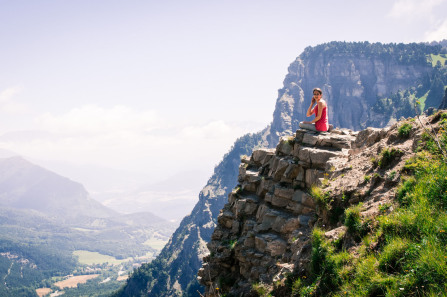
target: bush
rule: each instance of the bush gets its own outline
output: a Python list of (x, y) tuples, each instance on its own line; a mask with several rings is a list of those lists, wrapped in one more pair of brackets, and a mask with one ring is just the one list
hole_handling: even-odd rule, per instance
[(314, 199), (316, 203), (320, 208), (325, 209), (329, 209), (330, 197), (330, 193), (328, 192), (324, 192), (322, 188), (321, 188), (316, 185), (312, 185), (310, 190), (310, 194)]
[(403, 138), (408, 138), (413, 127), (412, 126), (410, 123), (403, 123), (398, 129), (398, 135)]
[(345, 218), (344, 225), (348, 228), (348, 232), (351, 234), (358, 234), (361, 228), (362, 224), (360, 217), (360, 214), (361, 204), (357, 205), (349, 208), (345, 210)]
[(382, 169), (383, 169), (389, 166), (395, 159), (400, 158), (403, 154), (403, 152), (398, 149), (392, 148), (391, 149), (385, 148), (381, 153), (380, 158), (378, 162), (378, 166)]

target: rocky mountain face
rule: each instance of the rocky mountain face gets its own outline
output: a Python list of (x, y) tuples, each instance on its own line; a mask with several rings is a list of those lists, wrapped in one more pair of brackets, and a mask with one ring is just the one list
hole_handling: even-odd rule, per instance
[[(221, 292), (229, 291), (236, 296), (250, 291), (252, 284), (257, 282), (272, 283), (275, 278), (284, 278), (285, 273), (291, 273), (295, 267), (305, 267), (309, 250), (308, 241), (310, 232), (315, 220), (317, 201), (308, 193), (311, 186), (319, 183), (337, 162), (337, 167), (347, 162), (350, 149), (354, 147), (357, 134), (345, 130), (319, 134), (298, 129), (295, 136), (281, 138), (276, 149), (259, 149), (254, 151), (251, 157), (244, 157), (239, 168), (238, 185), (229, 196), (228, 202), (221, 211), (218, 217), (218, 223), (213, 233), (208, 247), (210, 254), (204, 258), (205, 263), (199, 272), (200, 283), (207, 287), (206, 296), (219, 296), (219, 291), (215, 288), (220, 288)], [(237, 291), (227, 289), (237, 283)]]
[(318, 87), (323, 90), (323, 98), (327, 101), (330, 122), (336, 126), (356, 130), (365, 129), (367, 124), (371, 126), (382, 126), (389, 123), (381, 123), (380, 119), (376, 119), (377, 113), (372, 112), (371, 108), (379, 99), (409, 88), (418, 86), (422, 80), (427, 78), (433, 70), (431, 65), (427, 63), (426, 55), (436, 51), (436, 49), (421, 44), (405, 45), (398, 45), (392, 44), (382, 45), (365, 43), (361, 44), (339, 43), (333, 42), (306, 49), (289, 67), (284, 83), (284, 87), (280, 89), (275, 108), (273, 121), (270, 128), (268, 138), (270, 144), (274, 144), (284, 132), (291, 134), (297, 129), (300, 121), (306, 119), (306, 112), (309, 106), (313, 88)]
[[(312, 274), (311, 261), (311, 235), (313, 227), (317, 225), (325, 230), (325, 237), (330, 241), (344, 240), (343, 248), (355, 254), (360, 245), (348, 235), (347, 227), (343, 225), (343, 210), (353, 206), (362, 207), (361, 216), (370, 221), (394, 202), (395, 192), (404, 165), (414, 154), (423, 130), (414, 121), (405, 123), (412, 129), (405, 135), (401, 132), (403, 124), (399, 123), (383, 129), (368, 128), (359, 132), (336, 130), (330, 133), (317, 133), (297, 129), (296, 134), (281, 139), (276, 149), (259, 149), (254, 151), (251, 156), (242, 158), (239, 168), (238, 186), (230, 193), (228, 201), (219, 214), (216, 227), (208, 244), (209, 254), (204, 259), (204, 263), (199, 272), (200, 283), (206, 286), (205, 296), (263, 296), (257, 285), (261, 284), (268, 291), (276, 290), (274, 296), (291, 296), (290, 291), (285, 292), (287, 279), (292, 275), (308, 276)], [(378, 160), (392, 149), (395, 153), (384, 163), (377, 165), (372, 160)], [(328, 196), (319, 195), (316, 189), (323, 189)], [(428, 122), (426, 117), (423, 122)]]
[[(129, 279), (126, 285), (114, 296), (197, 296), (197, 291), (203, 291), (196, 278), (196, 274), (201, 266), (202, 256), (208, 253), (205, 243), (211, 240), (212, 231), (216, 225), (219, 212), (228, 200), (228, 196), (236, 185), (241, 155), (250, 155), (255, 147), (275, 148), (280, 137), (292, 135), (298, 127), (299, 122), (304, 120), (314, 87), (320, 87), (323, 91), (323, 97), (327, 100), (329, 109), (329, 121), (337, 127), (359, 130), (368, 125), (382, 127), (392, 122), (397, 113), (386, 114), (373, 108), (380, 99), (394, 103), (386, 106), (385, 110), (395, 111), (399, 107), (400, 115), (411, 116), (412, 106), (409, 115), (407, 109), (395, 103), (402, 98), (388, 99), (399, 90), (407, 90), (423, 86), (419, 93), (426, 94), (430, 92), (433, 68), (428, 59), (429, 54), (439, 54), (441, 45), (432, 46), (424, 44), (382, 44), (334, 42), (307, 48), (290, 66), (282, 87), (279, 91), (271, 125), (259, 133), (246, 135), (237, 140), (229, 152), (215, 170), (213, 175), (199, 195), (199, 201), (190, 215), (185, 217), (167, 245), (156, 260), (141, 267)], [(411, 105), (416, 99), (412, 90), (407, 101)], [(284, 213), (284, 219), (292, 215), (293, 211)], [(441, 80), (447, 83), (446, 76), (440, 75)], [(440, 99), (432, 106), (439, 107)], [(293, 222), (302, 226), (306, 222)], [(308, 212), (313, 207), (306, 206)], [(247, 202), (252, 198), (246, 196)]]

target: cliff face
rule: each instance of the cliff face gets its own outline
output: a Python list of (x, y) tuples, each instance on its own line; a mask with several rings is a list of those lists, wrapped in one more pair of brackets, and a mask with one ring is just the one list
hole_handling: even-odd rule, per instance
[[(158, 258), (151, 263), (143, 265), (128, 281), (124, 287), (115, 296), (147, 295), (152, 296), (197, 296), (197, 290), (203, 291), (196, 279), (196, 274), (202, 263), (201, 256), (207, 253), (205, 243), (211, 240), (212, 231), (216, 225), (219, 211), (226, 203), (229, 194), (236, 184), (241, 155), (250, 155), (254, 147), (276, 147), (279, 137), (292, 135), (297, 128), (299, 122), (306, 119), (305, 114), (309, 104), (313, 87), (321, 87), (329, 106), (329, 121), (336, 126), (358, 130), (364, 127), (366, 122), (371, 126), (382, 127), (389, 122), (389, 117), (385, 117), (382, 113), (372, 112), (371, 107), (382, 96), (388, 96), (400, 89), (404, 90), (415, 86), (429, 74), (431, 67), (427, 60), (426, 55), (440, 51), (440, 47), (414, 44), (405, 45), (333, 42), (306, 49), (290, 66), (282, 88), (279, 92), (271, 125), (259, 133), (246, 135), (237, 140), (229, 152), (215, 170), (213, 175), (199, 195), (199, 201), (191, 214), (184, 219)], [(397, 107), (393, 105), (385, 109), (392, 111)]]
[(298, 127), (299, 122), (306, 118), (306, 111), (309, 106), (313, 88), (318, 87), (323, 90), (323, 98), (327, 101), (329, 108), (329, 121), (337, 127), (349, 128), (357, 131), (366, 128), (366, 123), (378, 127), (388, 123), (382, 123), (376, 117), (381, 115), (371, 112), (371, 107), (377, 102), (378, 98), (389, 96), (397, 91), (415, 87), (432, 72), (432, 67), (423, 59), (427, 59), (423, 55), (416, 59), (401, 59), (407, 55), (418, 55), (418, 50), (411, 52), (408, 48), (404, 50), (385, 45), (379, 52), (373, 48), (377, 45), (367, 43), (361, 44), (351, 50), (342, 47), (352, 45), (340, 43), (338, 50), (329, 44), (320, 45), (314, 48), (309, 48), (302, 54), (289, 66), (288, 73), (284, 81), (284, 87), (280, 89), (278, 98), (275, 108), (274, 117), (269, 134), (269, 143), (274, 143), (282, 133), (292, 134)]
[[(317, 203), (309, 194), (310, 187), (320, 182), (336, 163), (340, 166), (348, 160), (348, 152), (354, 144), (355, 134), (346, 130), (319, 134), (299, 129), (294, 136), (282, 138), (276, 149), (256, 149), (250, 157), (243, 158), (239, 169), (238, 186), (229, 196), (228, 202), (218, 216), (218, 224), (208, 245), (210, 253), (204, 260), (203, 268), (199, 272), (200, 282), (207, 287), (207, 296), (219, 296), (218, 288), (223, 292), (231, 291), (232, 294), (248, 293), (253, 283), (271, 283), (275, 280), (284, 278), (287, 273), (291, 273), (295, 267), (306, 267), (310, 250), (309, 239), (311, 228), (315, 222)], [(229, 289), (237, 283), (237, 290)]]
[[(393, 190), (398, 183), (401, 170), (405, 163), (414, 153), (417, 141), (413, 138), (400, 136), (398, 129), (401, 125), (396, 125), (383, 129), (369, 128), (359, 132), (344, 130), (318, 134), (303, 130), (297, 130), (295, 135), (282, 138), (276, 149), (259, 149), (254, 151), (251, 157), (242, 158), (239, 170), (238, 185), (229, 196), (228, 202), (221, 211), (218, 217), (218, 223), (208, 245), (210, 254), (204, 258), (204, 263), (199, 272), (199, 280), (206, 288), (205, 296), (221, 296), (226, 293), (235, 296), (260, 296), (255, 286), (262, 285), (269, 292), (276, 288), (275, 296), (291, 296), (290, 292), (282, 292), (279, 288), (286, 289), (287, 278), (293, 275), (308, 276), (313, 273), (310, 267), (312, 247), (310, 236), (315, 225), (324, 229), (326, 238), (333, 240), (343, 240), (343, 248), (353, 254), (357, 252), (358, 247), (352, 237), (346, 232), (347, 228), (341, 224), (344, 210), (362, 201), (362, 216), (370, 219), (378, 215), (382, 205), (391, 205), (394, 197)], [(396, 153), (384, 163), (377, 167), (371, 160), (385, 154), (391, 147)], [(420, 135), (422, 129), (412, 129), (412, 135)], [(320, 291), (319, 296), (327, 296)]]

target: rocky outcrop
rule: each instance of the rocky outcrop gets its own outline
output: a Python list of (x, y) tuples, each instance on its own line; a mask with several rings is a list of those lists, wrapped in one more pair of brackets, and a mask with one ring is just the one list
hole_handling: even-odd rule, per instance
[[(377, 223), (376, 216), (391, 213), (396, 206), (396, 188), (409, 177), (403, 177), (411, 168), (407, 166), (420, 148), (425, 126), (432, 125), (434, 131), (439, 130), (438, 122), (443, 123), (440, 119), (445, 116), (445, 112), (441, 111), (432, 117), (421, 116), (417, 119), (408, 119), (385, 128), (368, 128), (358, 132), (337, 129), (330, 133), (320, 133), (298, 130), (294, 136), (282, 138), (275, 149), (259, 149), (254, 151), (250, 157), (242, 157), (239, 169), (238, 185), (228, 197), (228, 202), (219, 213), (217, 225), (208, 246), (210, 253), (204, 259), (204, 263), (199, 272), (199, 280), (206, 288), (205, 296), (269, 296), (292, 296), (292, 281), (312, 276), (317, 287), (319, 282), (315, 275), (313, 258), (315, 247), (309, 238), (315, 227), (323, 231), (325, 238), (339, 246), (339, 250), (348, 251), (354, 258), (358, 256), (363, 244), (358, 234), (351, 230), (346, 220), (346, 210), (358, 209), (363, 228), (373, 231)], [(320, 289), (320, 296), (325, 296)]]
[(304, 130), (298, 130), (294, 137), (283, 137), (275, 149), (259, 149), (254, 151), (250, 157), (243, 157), (239, 169), (238, 185), (229, 195), (228, 202), (219, 213), (217, 224), (208, 247), (210, 254), (204, 258), (203, 268), (199, 272), (199, 282), (207, 287), (206, 296), (220, 296), (219, 289), (237, 295), (250, 291), (252, 284), (257, 282), (270, 283), (279, 278), (284, 278), (287, 272), (291, 272), (297, 267), (305, 267), (310, 250), (309, 239), (311, 228), (316, 219), (315, 215), (318, 203), (309, 193), (310, 186), (320, 184), (335, 163), (345, 163), (351, 149), (355, 143), (355, 133), (347, 130), (336, 130), (331, 133), (316, 133)]
[[(166, 247), (155, 261), (144, 266), (128, 280), (127, 285), (116, 296), (148, 295), (153, 296), (197, 296), (197, 291), (202, 289), (196, 279), (196, 272), (201, 266), (200, 256), (203, 252), (203, 242), (211, 241), (211, 230), (216, 225), (219, 211), (227, 201), (229, 194), (237, 181), (238, 167), (241, 154), (250, 154), (255, 147), (275, 148), (280, 137), (292, 135), (298, 127), (298, 123), (304, 119), (313, 87), (322, 88), (329, 107), (329, 121), (337, 127), (351, 128), (357, 130), (364, 128), (366, 124), (381, 128), (390, 122), (382, 114), (370, 112), (370, 107), (382, 96), (386, 96), (400, 89), (415, 87), (431, 70), (425, 55), (439, 52), (440, 47), (421, 44), (396, 44), (331, 42), (313, 47), (308, 47), (290, 66), (283, 86), (279, 91), (272, 123), (261, 132), (244, 136), (239, 139), (225, 156), (200, 194), (198, 203), (190, 215), (184, 219)], [(311, 179), (323, 169), (312, 168), (323, 161), (318, 159), (320, 155), (316, 150), (326, 146), (322, 144), (319, 148), (304, 150), (302, 158), (309, 157), (310, 171), (303, 176)], [(304, 172), (293, 165), (286, 174), (301, 176)], [(275, 165), (285, 172), (278, 171), (277, 175), (284, 174), (289, 167), (283, 162)], [(190, 230), (200, 230), (196, 236), (188, 236)], [(313, 137), (303, 136), (304, 141), (315, 141)], [(287, 155), (290, 147), (284, 146), (282, 154)], [(396, 108), (393, 104), (386, 110)], [(312, 146), (321, 144), (315, 142)], [(329, 149), (327, 155), (332, 153)]]

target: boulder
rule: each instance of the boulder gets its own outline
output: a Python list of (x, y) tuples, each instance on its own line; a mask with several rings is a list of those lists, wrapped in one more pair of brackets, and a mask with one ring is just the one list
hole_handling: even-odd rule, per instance
[(308, 132), (304, 134), (302, 141), (302, 143), (311, 146), (315, 146), (318, 140), (318, 135), (316, 133), (312, 132)]
[(232, 228), (232, 227), (234, 216), (233, 212), (232, 212), (229, 210), (225, 210), (219, 214), (218, 219), (217, 219), (219, 224), (224, 226), (227, 228)]
[(359, 132), (354, 143), (354, 147), (359, 148), (365, 146), (370, 146), (375, 143), (379, 141), (384, 135), (382, 131), (383, 129), (368, 127), (368, 128), (363, 130)]
[(323, 178), (324, 176), (324, 171), (316, 169), (308, 169), (306, 170), (305, 181), (306, 185), (309, 189), (313, 184), (319, 185), (320, 183), (320, 178)]
[(295, 217), (293, 217), (288, 219), (287, 219), (281, 227), (279, 232), (284, 233), (290, 233), (299, 228), (300, 227), (300, 223), (299, 218)]
[(312, 166), (316, 166), (320, 168), (324, 168), (327, 162), (330, 158), (337, 157), (341, 157), (345, 155), (342, 152), (328, 149), (324, 149), (310, 148), (309, 150), (309, 154)]
[(296, 178), (300, 172), (300, 169), (302, 172), (302, 167), (296, 164), (290, 163), (284, 173), (281, 179), (281, 181), (286, 182), (292, 182), (292, 180)]
[(276, 187), (274, 191), (274, 195), (284, 199), (291, 200), (294, 194), (294, 189), (282, 187)]
[(294, 144), (294, 139), (289, 136), (290, 137), (282, 137), (279, 142), (276, 148), (276, 152), (281, 155), (289, 155), (292, 153)]
[(287, 242), (284, 240), (280, 238), (277, 238), (273, 240), (268, 242), (267, 241), (267, 245), (265, 249), (268, 253), (269, 252), (272, 257), (278, 256), (284, 254), (287, 248)]
[(274, 171), (272, 171), (272, 176), (275, 181), (279, 181), (287, 169), (290, 164), (290, 162), (289, 160), (281, 159), (278, 163)]

